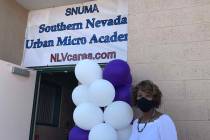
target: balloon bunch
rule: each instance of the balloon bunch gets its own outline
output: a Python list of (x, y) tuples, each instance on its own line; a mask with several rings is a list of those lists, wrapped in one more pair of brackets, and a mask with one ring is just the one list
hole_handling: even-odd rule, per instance
[(114, 60), (108, 63), (105, 67), (103, 71), (98, 64), (93, 61), (89, 60), (82, 60), (76, 65), (75, 69), (75, 73), (76, 77), (81, 84), (74, 89), (72, 95), (72, 99), (75, 105), (77, 106), (73, 114), (73, 118), (76, 126), (70, 130), (69, 135), (69, 140), (128, 140), (131, 132), (131, 126), (130, 124), (133, 118), (133, 112), (130, 106), (131, 101), (131, 97), (130, 92), (132, 79), (129, 66), (125, 61), (121, 60)]

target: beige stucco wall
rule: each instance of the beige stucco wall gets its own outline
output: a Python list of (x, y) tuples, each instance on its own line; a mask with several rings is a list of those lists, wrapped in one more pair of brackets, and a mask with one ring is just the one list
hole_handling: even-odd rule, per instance
[(129, 0), (129, 39), (128, 60), (131, 67), (134, 79), (134, 83), (146, 79), (150, 79), (154, 81), (158, 84), (164, 95), (164, 101), (161, 109), (165, 112), (170, 114), (175, 121), (178, 130), (179, 140), (210, 140), (210, 0)]
[(1, 113), (0, 118), (0, 140), (28, 140), (30, 132), (31, 117), (33, 104), (33, 100), (35, 87), (36, 76), (36, 72), (32, 71), (30, 71), (30, 76), (28, 77), (21, 76), (11, 73), (12, 66), (13, 67), (18, 65), (14, 65), (10, 63), (0, 60), (0, 70), (1, 74), (0, 79), (0, 109)]
[(17, 64), (19, 64), (21, 63), (24, 43), (24, 38), (25, 30), (27, 22), (27, 17), (28, 11), (21, 7), (21, 6), (17, 4), (15, 0), (0, 0), (0, 59)]

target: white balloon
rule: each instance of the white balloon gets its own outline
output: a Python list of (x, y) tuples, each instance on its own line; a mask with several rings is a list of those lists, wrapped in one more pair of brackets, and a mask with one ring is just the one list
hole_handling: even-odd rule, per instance
[(90, 133), (89, 134), (89, 138), (87, 139), (92, 140), (117, 140), (117, 133), (115, 129), (113, 128), (108, 124), (103, 123), (98, 125), (97, 125), (91, 129)]
[(121, 129), (117, 131), (118, 136), (118, 140), (129, 140), (129, 139), (131, 135), (132, 127), (130, 124), (130, 126), (124, 129)]
[(85, 130), (89, 130), (96, 125), (102, 123), (103, 121), (103, 112), (100, 108), (95, 105), (91, 103), (83, 103), (79, 105), (78, 105), (74, 111), (73, 114), (73, 119), (76, 125), (81, 128)]
[(117, 102), (114, 102), (108, 106), (106, 108), (104, 112), (104, 119), (106, 123), (110, 124), (113, 128), (117, 129), (121, 129), (125, 128), (129, 126), (133, 118), (133, 111), (129, 104), (125, 103), (127, 102), (119, 101), (115, 101)]
[(102, 70), (98, 64), (96, 62), (86, 59), (87, 60), (83, 60), (78, 63), (75, 68), (75, 75), (79, 82), (83, 84), (89, 84), (93, 82), (93, 81), (97, 79), (101, 79), (102, 77)]
[(101, 107), (104, 107), (110, 104), (111, 104), (114, 99), (115, 95), (115, 91), (114, 87), (109, 81), (101, 79), (97, 80), (96, 80), (90, 85), (89, 90), (89, 100), (93, 103)]
[(85, 85), (80, 85), (78, 86), (74, 89), (72, 93), (72, 97), (73, 103), (77, 106), (82, 103), (88, 102), (88, 87)]

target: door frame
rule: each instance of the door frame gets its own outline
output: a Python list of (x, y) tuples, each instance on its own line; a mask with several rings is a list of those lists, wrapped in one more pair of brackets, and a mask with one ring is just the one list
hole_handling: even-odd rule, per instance
[[(36, 123), (35, 124), (36, 120), (36, 119), (38, 107), (39, 92), (41, 79), (42, 77), (41, 78), (42, 73), (53, 72), (63, 72), (74, 71), (74, 69), (76, 65), (75, 64), (73, 65), (58, 66), (42, 67), (35, 67), (31, 68), (37, 70), (37, 74), (35, 86), (34, 96), (33, 107), (32, 111), (31, 124), (30, 131), (29, 140), (34, 140), (35, 129)], [(103, 68), (105, 67), (106, 63), (99, 63), (100, 67)]]
[(32, 68), (36, 70), (37, 70), (37, 74), (36, 79), (34, 95), (33, 106), (32, 110), (31, 123), (30, 129), (29, 140), (34, 140), (35, 132), (36, 123), (38, 107), (38, 103), (39, 95), (40, 85), (42, 77), (43, 72), (44, 73), (53, 72), (63, 72), (74, 71), (75, 65), (70, 65), (68, 66), (61, 66), (57, 67), (59, 66), (53, 67), (40, 67)]
[(37, 74), (35, 86), (34, 96), (33, 105), (31, 119), (31, 124), (30, 129), (29, 140), (34, 140), (34, 136), (35, 128), (36, 124), (35, 126), (36, 119), (37, 109), (39, 94), (39, 91), (41, 79), (41, 72), (39, 71), (37, 71)]

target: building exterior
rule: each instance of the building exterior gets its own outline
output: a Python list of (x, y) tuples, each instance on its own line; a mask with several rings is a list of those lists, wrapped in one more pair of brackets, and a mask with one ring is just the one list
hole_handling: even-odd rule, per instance
[[(197, 1), (193, 0), (178, 0), (174, 1), (170, 0), (129, 0), (129, 20), (128, 29), (129, 33), (128, 56), (128, 63), (130, 64), (133, 76), (133, 84), (135, 84), (142, 80), (149, 79), (154, 81), (159, 86), (163, 93), (163, 102), (160, 110), (171, 115), (176, 124), (178, 135), (180, 140), (210, 140), (210, 64), (210, 11), (210, 0), (201, 0)], [(28, 11), (22, 7), (13, 0), (0, 0), (0, 17), (4, 20), (0, 20), (0, 43), (0, 59), (17, 64), (21, 63), (23, 51), (24, 36)]]
[(1, 0), (0, 3), (0, 15), (1, 19), (0, 24), (0, 43), (1, 41), (0, 50), (0, 59), (20, 65), (23, 53), (23, 48), (25, 29), (26, 28), (28, 11), (18, 4), (17, 3), (15, 0)]
[(210, 60), (209, 53), (210, 24), (209, 23), (210, 1), (206, 0), (195, 1), (193, 0), (178, 0), (174, 1), (168, 0), (131, 0), (129, 3), (129, 30), (128, 61), (131, 66), (135, 84), (140, 80), (147, 79), (154, 80), (160, 87), (164, 95), (164, 101), (162, 107), (163, 111), (169, 113), (175, 121), (178, 131), (179, 139), (184, 140), (206, 140), (210, 139), (210, 121), (210, 104), (209, 102), (210, 94), (209, 85), (210, 87), (209, 74), (210, 69), (209, 64)]

